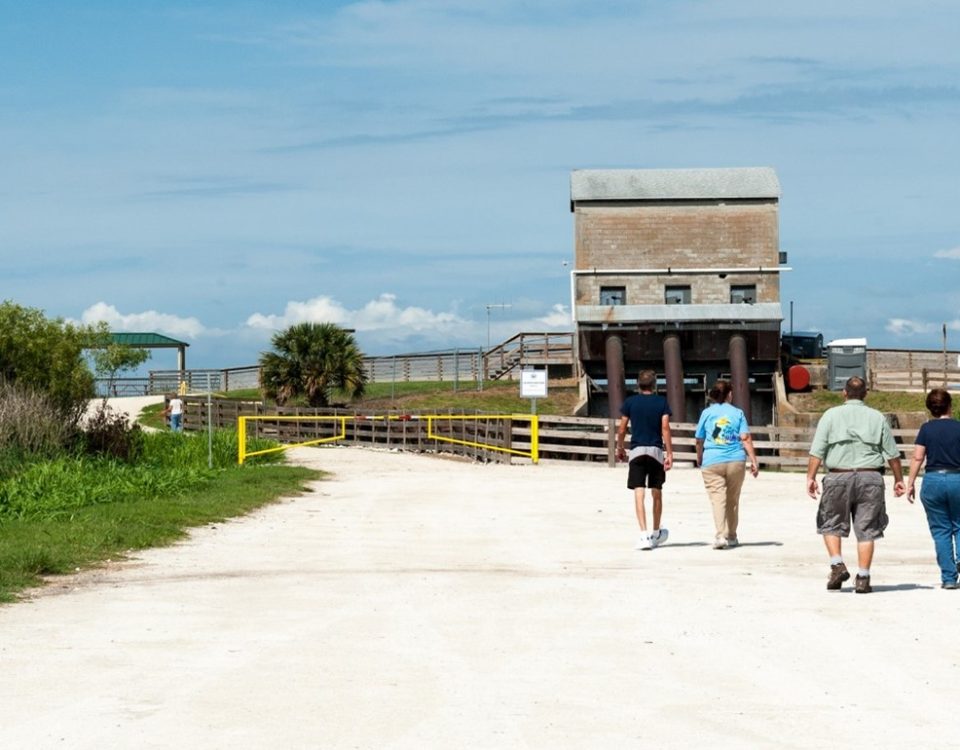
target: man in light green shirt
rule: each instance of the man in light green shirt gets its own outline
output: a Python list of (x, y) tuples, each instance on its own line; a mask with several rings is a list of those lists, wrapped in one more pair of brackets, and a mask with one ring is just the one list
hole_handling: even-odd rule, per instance
[(839, 590), (850, 575), (842, 559), (841, 539), (850, 535), (851, 521), (858, 543), (859, 570), (855, 583), (856, 593), (871, 593), (870, 572), (875, 540), (882, 537), (888, 522), (884, 500), (883, 465), (888, 463), (894, 475), (896, 496), (901, 496), (905, 491), (899, 452), (886, 419), (880, 412), (863, 404), (867, 389), (862, 377), (850, 377), (843, 391), (845, 404), (827, 410), (821, 418), (811, 445), (807, 474), (807, 490), (810, 497), (816, 500), (819, 489), (816, 476), (822, 463), (827, 469), (817, 516), (818, 533), (822, 534), (830, 559), (831, 569), (827, 584), (827, 590)]

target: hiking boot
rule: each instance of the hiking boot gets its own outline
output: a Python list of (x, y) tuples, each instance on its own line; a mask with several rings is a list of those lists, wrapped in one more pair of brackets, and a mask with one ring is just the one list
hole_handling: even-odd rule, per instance
[(826, 586), (827, 590), (840, 590), (843, 582), (847, 581), (851, 577), (844, 563), (841, 562), (836, 564), (831, 565), (831, 572)]
[(870, 576), (865, 576), (857, 575), (855, 581), (855, 591), (857, 594), (866, 593), (872, 593), (872, 587), (870, 583)]

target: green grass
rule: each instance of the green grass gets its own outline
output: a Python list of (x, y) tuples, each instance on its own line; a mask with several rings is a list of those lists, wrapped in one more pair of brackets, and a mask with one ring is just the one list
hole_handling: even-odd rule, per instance
[(137, 419), (138, 423), (144, 426), (162, 430), (167, 428), (163, 414), (165, 406), (161, 401), (161, 403), (148, 405), (141, 411), (140, 415)]
[[(531, 408), (530, 400), (519, 396), (519, 383), (514, 381), (486, 381), (479, 392), (475, 382), (461, 382), (455, 391), (452, 382), (418, 381), (417, 382), (369, 383), (364, 398), (352, 402), (342, 394), (334, 396), (334, 403), (349, 404), (349, 408), (360, 410), (407, 410), (411, 412), (441, 411), (458, 411), (493, 413), (529, 413)], [(559, 386), (551, 384), (548, 397), (537, 401), (537, 413), (552, 415), (567, 415), (573, 412), (579, 393), (577, 386)], [(260, 400), (260, 392), (255, 389), (216, 394), (218, 397), (239, 400)], [(305, 400), (299, 399), (290, 402), (290, 406), (305, 406)]]
[[(453, 398), (465, 393), (477, 392), (477, 384), (473, 381), (461, 381), (455, 391), (453, 382), (421, 381), (399, 381), (394, 383), (384, 382), (369, 383), (366, 387), (364, 397), (355, 403), (360, 404), (367, 401), (377, 401), (385, 399), (401, 399), (412, 396), (445, 394)], [(213, 394), (218, 398), (224, 398), (234, 400), (261, 400), (260, 389), (243, 389)], [(339, 403), (349, 403), (350, 399), (345, 393), (335, 392), (331, 401)], [(485, 381), (484, 390), (503, 388), (505, 383), (501, 381)], [(289, 405), (302, 406), (307, 405), (304, 398), (296, 398), (291, 401)], [(520, 387), (515, 384), (508, 384), (516, 388)]]
[[(925, 394), (920, 393), (872, 391), (868, 393), (865, 400), (866, 404), (882, 412), (898, 412), (925, 411)], [(802, 395), (803, 411), (822, 412), (829, 408), (843, 403), (843, 396), (841, 392), (821, 390)]]
[(127, 498), (121, 501), (77, 508), (68, 515), (16, 518), (0, 522), (0, 602), (14, 601), (19, 591), (40, 584), (43, 576), (66, 573), (107, 560), (122, 557), (130, 551), (169, 544), (184, 537), (188, 528), (216, 522), (247, 513), (279, 498), (303, 492), (306, 482), (320, 478), (322, 473), (303, 468), (273, 465), (236, 467), (221, 470), (202, 486), (194, 488), (189, 494), (179, 493), (151, 497)]
[[(186, 528), (241, 515), (280, 496), (300, 492), (305, 481), (322, 475), (315, 471), (278, 465), (280, 454), (256, 457), (243, 467), (237, 465), (237, 437), (235, 431), (215, 431), (212, 443), (212, 468), (208, 466), (207, 435), (192, 436), (166, 431), (142, 435), (142, 450), (134, 464), (105, 458), (65, 455), (54, 458), (27, 459), (0, 477), (0, 601), (11, 601), (19, 589), (38, 583), (43, 575), (66, 572), (121, 555), (126, 551), (165, 544), (182, 537)], [(276, 443), (257, 440), (250, 450), (271, 447)]]

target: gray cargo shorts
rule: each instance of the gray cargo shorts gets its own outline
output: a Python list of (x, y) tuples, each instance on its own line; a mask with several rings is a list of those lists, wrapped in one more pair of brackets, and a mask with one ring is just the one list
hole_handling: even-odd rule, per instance
[(882, 473), (875, 471), (857, 471), (852, 472), (829, 473), (822, 479), (822, 493), (817, 516), (817, 530), (819, 534), (845, 537), (849, 536), (852, 522), (857, 541), (869, 541), (881, 538), (888, 523), (884, 497), (885, 491)]

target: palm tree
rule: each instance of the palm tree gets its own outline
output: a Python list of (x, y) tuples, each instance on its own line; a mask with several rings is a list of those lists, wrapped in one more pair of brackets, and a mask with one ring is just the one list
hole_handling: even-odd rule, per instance
[(271, 341), (274, 350), (262, 354), (260, 358), (262, 388), (266, 396), (274, 399), (279, 406), (296, 396), (304, 394), (310, 407), (328, 406), (334, 391), (341, 391), (352, 399), (363, 396), (367, 380), (363, 365), (363, 357), (351, 333), (331, 323), (306, 323), (295, 325), (274, 335)]

